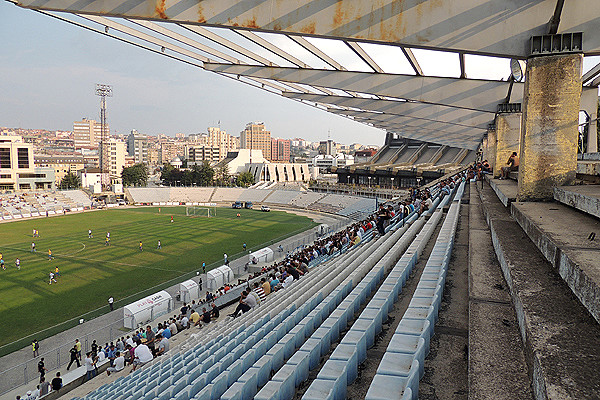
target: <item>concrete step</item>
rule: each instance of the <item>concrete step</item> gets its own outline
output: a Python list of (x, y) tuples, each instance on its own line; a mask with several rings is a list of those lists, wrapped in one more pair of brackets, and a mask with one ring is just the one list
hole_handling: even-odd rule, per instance
[[(482, 209), (491, 231), (493, 245), (507, 283), (515, 309), (530, 371), (535, 399), (597, 399), (600, 392), (600, 381), (598, 377), (598, 365), (600, 365), (600, 326), (578, 300), (552, 265), (548, 262), (499, 200), (488, 184), (481, 188), (477, 185), (480, 194)], [(573, 221), (570, 230), (577, 225)]]
[[(486, 180), (494, 191), (502, 203), (507, 207), (516, 200), (518, 185), (517, 181), (510, 179), (495, 179), (490, 176), (492, 175), (485, 175)], [(481, 182), (478, 182), (478, 185), (481, 186)]]
[(559, 202), (596, 217), (600, 219), (600, 185), (582, 185), (578, 186), (563, 186), (554, 188), (554, 199)]
[(513, 304), (493, 248), (490, 231), (487, 225), (481, 209), (481, 202), (477, 192), (472, 184), (469, 209), (469, 247), (468, 268), (469, 272), (468, 359), (469, 400), (489, 400), (533, 399), (531, 380), (528, 375), (528, 368), (525, 358), (523, 343), (519, 334), (519, 328)]
[(589, 240), (592, 234), (600, 234), (600, 222), (597, 218), (584, 214), (564, 205), (555, 203), (548, 203), (526, 202), (526, 203), (512, 203), (511, 213), (515, 219), (544, 256), (554, 267), (575, 295), (597, 321), (600, 321), (600, 239)]

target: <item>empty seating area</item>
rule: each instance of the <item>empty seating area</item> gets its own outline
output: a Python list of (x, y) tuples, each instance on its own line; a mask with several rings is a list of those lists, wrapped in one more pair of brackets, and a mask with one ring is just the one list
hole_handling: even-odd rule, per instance
[(322, 193), (310, 192), (301, 192), (301, 194), (291, 200), (289, 204), (295, 206), (295, 207), (306, 208), (321, 200), (327, 196)]
[(129, 188), (128, 190), (130, 195), (132, 198), (134, 203), (139, 204), (165, 203), (170, 201), (170, 188)]
[(9, 193), (0, 195), (0, 218), (6, 220), (10, 220), (51, 215), (62, 214), (66, 211), (78, 211), (91, 207), (91, 202), (88, 196), (80, 190), (72, 190), (70, 191), (29, 192)]
[[(437, 197), (431, 210), (421, 216), (414, 212), (401, 220), (397, 217), (386, 229), (387, 233), (376, 241), (372, 239), (372, 231), (366, 232), (358, 245), (322, 259), (320, 264), (311, 267), (311, 272), (282, 290), (273, 293), (260, 305), (238, 318), (224, 321), (202, 330), (161, 358), (86, 395), (85, 400), (111, 399), (208, 400), (293, 399), (299, 386), (304, 383), (307, 388), (302, 399), (345, 399), (348, 385), (356, 379), (359, 367), (366, 359), (367, 349), (373, 345), (375, 339), (410, 275), (411, 270), (444, 216), (444, 207), (452, 196), (447, 196), (441, 200)], [(446, 216), (434, 248), (410, 305), (397, 328), (394, 337), (381, 361), (367, 397), (371, 399), (417, 399), (419, 379), (423, 373), (423, 359), (427, 353), (441, 298), (445, 274), (452, 248), (464, 183), (455, 188), (456, 196)]]
[(170, 188), (169, 201), (183, 203), (193, 203), (195, 202), (208, 203), (214, 191), (214, 187), (199, 187), (195, 188), (185, 187), (179, 187), (177, 188)]

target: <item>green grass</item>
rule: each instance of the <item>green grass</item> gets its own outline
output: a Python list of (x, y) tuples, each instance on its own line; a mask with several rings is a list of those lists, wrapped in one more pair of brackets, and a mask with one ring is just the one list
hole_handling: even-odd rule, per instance
[[(115, 297), (117, 307), (170, 285), (178, 279), (195, 276), (204, 261), (209, 266), (221, 266), (224, 252), (232, 258), (240, 254), (244, 241), (250, 250), (317, 225), (308, 218), (277, 211), (268, 213), (252, 210), (217, 209), (217, 217), (185, 217), (185, 207), (163, 207), (160, 214), (158, 208), (116, 209), (7, 223), (0, 225), (0, 250), (3, 254), (6, 270), (0, 270), (0, 320), (7, 324), (0, 338), (0, 355), (26, 346), (32, 340), (28, 335), (45, 330), (42, 334), (35, 334), (39, 340), (75, 325), (78, 317), (84, 314), (87, 320), (108, 311), (107, 300), (110, 295)], [(58, 265), (61, 273), (57, 284), (48, 285), (48, 273)], [(111, 234), (111, 246), (105, 246), (103, 242), (108, 230)], [(21, 260), (21, 271), (15, 268), (14, 261), (18, 256)], [(39, 230), (40, 238), (31, 239), (32, 229)], [(36, 242), (37, 253), (30, 253), (31, 240)], [(55, 260), (47, 261), (48, 248), (52, 250)], [(88, 239), (87, 229), (92, 229), (94, 238)], [(143, 243), (144, 251), (140, 252), (138, 247), (140, 239)], [(158, 240), (162, 241), (162, 250), (156, 250)], [(174, 215), (174, 223), (170, 223), (170, 215)], [(235, 217), (239, 211), (242, 218)]]

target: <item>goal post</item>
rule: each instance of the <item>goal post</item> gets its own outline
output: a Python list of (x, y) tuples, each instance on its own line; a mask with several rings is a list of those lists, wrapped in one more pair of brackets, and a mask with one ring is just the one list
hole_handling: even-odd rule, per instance
[(186, 216), (193, 217), (212, 217), (216, 216), (216, 207), (212, 207), (192, 206), (186, 206)]

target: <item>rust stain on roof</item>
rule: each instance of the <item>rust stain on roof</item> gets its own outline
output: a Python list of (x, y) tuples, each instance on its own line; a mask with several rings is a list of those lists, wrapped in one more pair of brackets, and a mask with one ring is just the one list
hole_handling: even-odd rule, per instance
[(156, 5), (155, 8), (155, 13), (162, 19), (168, 19), (168, 17), (166, 13), (166, 0), (158, 0)]
[(316, 30), (315, 27), (315, 22), (311, 22), (300, 29), (301, 31), (301, 32), (309, 34), (314, 34)]
[(198, 9), (197, 13), (198, 17), (197, 21), (200, 23), (205, 23), (206, 21), (206, 19), (204, 15), (203, 14), (203, 9), (202, 4), (200, 1), (198, 4)]
[(254, 16), (253, 15), (252, 19), (247, 20), (243, 22), (242, 26), (250, 28), (258, 29), (259, 27), (256, 22), (256, 17)]

